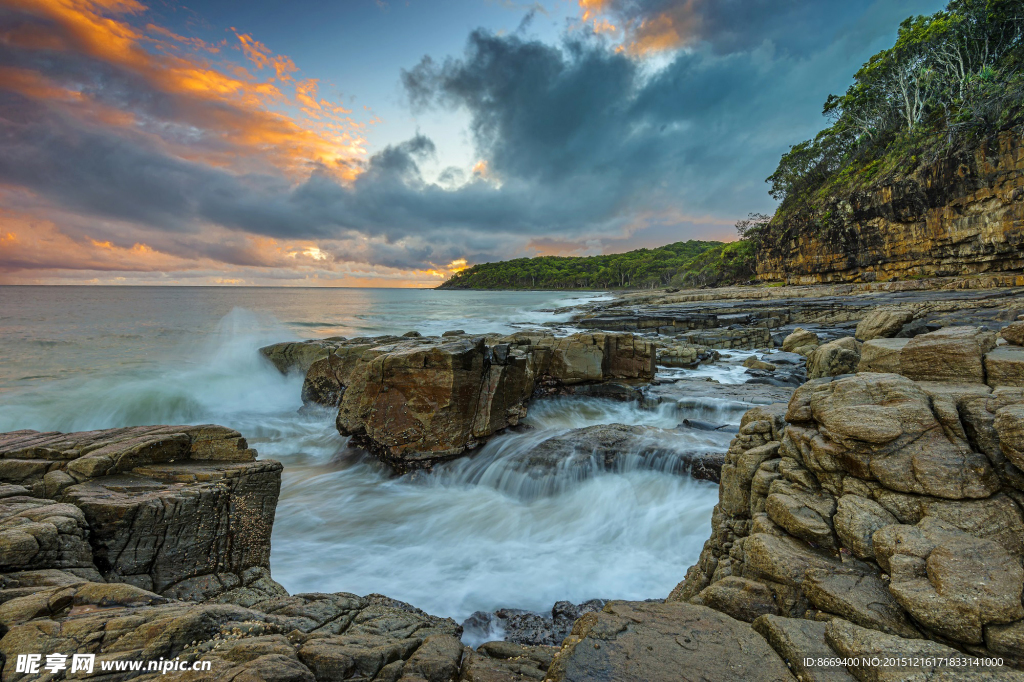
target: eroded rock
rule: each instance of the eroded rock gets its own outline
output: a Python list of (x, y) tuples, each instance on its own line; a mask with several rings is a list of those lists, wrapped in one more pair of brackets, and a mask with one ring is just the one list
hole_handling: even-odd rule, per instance
[(554, 682), (579, 682), (596, 680), (677, 681), (681, 675), (692, 675), (693, 679), (766, 681), (781, 682), (794, 679), (784, 663), (762, 637), (748, 625), (707, 607), (682, 603), (610, 602), (602, 612), (589, 614), (580, 619), (552, 663), (547, 677)]

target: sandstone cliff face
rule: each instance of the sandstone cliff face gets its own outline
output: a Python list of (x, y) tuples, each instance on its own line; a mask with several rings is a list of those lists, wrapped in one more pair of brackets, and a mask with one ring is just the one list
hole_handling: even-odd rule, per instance
[(837, 197), (811, 215), (799, 215), (786, 219), (782, 238), (758, 254), (757, 276), (763, 280), (783, 280), (797, 284), (882, 281), (897, 277), (960, 275), (1018, 270), (1024, 267), (1024, 143), (1020, 128), (1004, 132), (976, 148), (920, 169), (905, 179), (868, 191)]

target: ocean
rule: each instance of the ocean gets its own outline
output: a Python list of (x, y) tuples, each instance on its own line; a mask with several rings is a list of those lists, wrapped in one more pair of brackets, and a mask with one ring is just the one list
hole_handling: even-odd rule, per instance
[[(503, 469), (502, 459), (571, 428), (608, 423), (643, 424), (673, 429), (686, 415), (667, 405), (658, 410), (596, 399), (565, 398), (533, 402), (526, 420), (534, 429), (498, 436), (471, 456), (438, 467), (431, 473), (396, 477), (375, 460), (345, 447), (329, 413), (299, 415), (301, 375), (283, 376), (256, 352), (272, 342), (331, 336), (365, 336), (418, 331), (426, 335), (460, 328), (472, 333), (508, 332), (554, 322), (569, 333), (569, 314), (550, 311), (605, 296), (590, 293), (438, 291), (434, 290), (157, 287), (18, 287), (0, 286), (0, 431), (27, 429), (68, 431), (148, 424), (217, 423), (239, 430), (262, 457), (280, 460), (285, 468), (272, 543), (271, 572), (289, 591), (381, 593), (460, 622), (474, 612), (513, 608), (544, 612), (559, 600), (663, 598), (683, 578), (708, 536), (718, 486), (659, 471), (627, 470), (578, 480), (569, 476), (540, 490)], [(692, 433), (693, 447), (725, 451), (730, 434)]]

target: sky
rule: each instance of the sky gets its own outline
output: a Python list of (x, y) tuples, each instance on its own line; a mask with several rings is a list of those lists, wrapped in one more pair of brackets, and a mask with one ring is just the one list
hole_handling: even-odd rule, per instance
[(0, 284), (131, 284), (319, 286), (435, 286), (466, 265), (526, 256), (612, 253), (691, 239), (732, 240), (738, 218), (775, 208), (764, 181), (786, 150), (826, 126), (821, 107), (828, 94), (844, 92), (860, 64), (892, 42), (901, 19), (942, 9), (936, 0), (491, 0), (191, 0), (0, 0)]

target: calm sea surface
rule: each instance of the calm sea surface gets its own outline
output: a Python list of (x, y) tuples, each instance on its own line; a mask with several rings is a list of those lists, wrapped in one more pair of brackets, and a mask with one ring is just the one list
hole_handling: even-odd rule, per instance
[[(635, 470), (578, 481), (568, 478), (541, 496), (503, 469), (502, 459), (570, 428), (615, 422), (674, 427), (684, 415), (595, 400), (559, 400), (534, 403), (527, 419), (536, 429), (495, 438), (472, 457), (439, 467), (431, 474), (397, 478), (371, 459), (349, 456), (330, 416), (299, 416), (301, 376), (282, 376), (256, 352), (260, 346), (279, 341), (340, 335), (352, 337), (415, 330), (427, 335), (460, 328), (472, 333), (501, 332), (568, 320), (568, 315), (540, 311), (576, 304), (596, 295), (541, 292), (470, 292), (380, 289), (0, 287), (0, 432), (24, 428), (65, 431), (160, 423), (219, 423), (239, 430), (263, 456), (284, 462), (285, 474), (273, 539), (272, 572), (291, 591), (378, 592), (460, 620), (474, 611), (509, 607), (543, 611), (562, 598), (577, 602), (596, 597), (638, 599), (665, 596), (694, 562), (709, 531), (711, 509), (717, 499), (716, 486), (660, 472)], [(693, 447), (725, 450), (728, 435), (695, 433)]]

